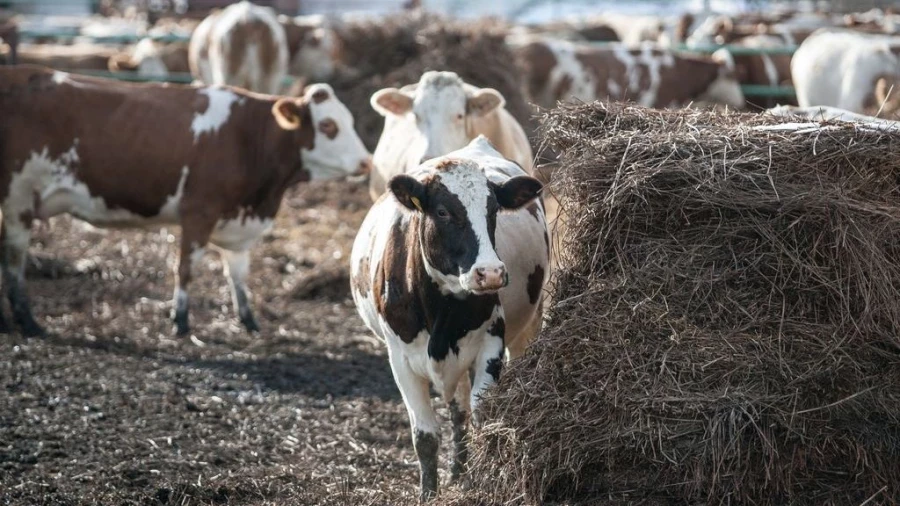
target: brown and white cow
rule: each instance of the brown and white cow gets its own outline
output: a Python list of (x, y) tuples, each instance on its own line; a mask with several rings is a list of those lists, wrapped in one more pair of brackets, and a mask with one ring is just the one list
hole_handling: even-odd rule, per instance
[(287, 73), (289, 57), (285, 31), (278, 22), (275, 12), (271, 8), (257, 6), (245, 0), (212, 13), (198, 25), (191, 38), (189, 50), (189, 64), (194, 78), (206, 84), (231, 85), (258, 92), (276, 94), (281, 90)]
[(734, 74), (734, 63), (730, 53), (724, 50), (717, 51), (711, 58), (676, 54), (666, 49), (647, 45), (637, 48), (615, 43), (607, 47), (595, 47), (548, 39), (521, 40), (514, 46), (519, 66), (523, 69), (526, 92), (532, 102), (547, 108), (554, 107), (558, 101), (578, 100), (583, 101), (603, 100), (632, 101), (644, 106), (662, 108), (682, 105), (694, 101), (703, 101), (728, 105), (737, 108), (744, 107), (744, 98)]
[(805, 41), (793, 55), (791, 70), (798, 101), (800, 107), (821, 106), (831, 106), (857, 113), (861, 113), (878, 108), (877, 84), (882, 80), (895, 81), (900, 79), (900, 37), (895, 36), (870, 34), (838, 29), (824, 29), (816, 32)]
[(17, 64), (39, 65), (65, 71), (86, 70), (99, 70), (104, 71), (108, 69), (110, 58), (117, 54), (117, 50), (106, 46), (80, 43), (71, 45), (57, 44), (19, 44), (17, 55)]
[(329, 27), (326, 19), (319, 16), (298, 16), (293, 18), (285, 16), (279, 16), (278, 20), (285, 31), (289, 55), (288, 74), (314, 81), (326, 81), (332, 78), (337, 69), (342, 67), (340, 62), (341, 56), (342, 43), (335, 30)]
[(34, 66), (0, 67), (0, 116), (8, 127), (0, 128), (0, 208), (2, 212), (2, 275), (15, 320), (26, 334), (41, 334), (41, 328), (33, 318), (25, 292), (24, 265), (32, 221), (66, 213), (97, 226), (136, 227), (179, 223), (182, 231), (173, 316), (180, 335), (188, 332), (188, 286), (193, 268), (210, 244), (221, 250), (237, 314), (249, 331), (257, 328), (245, 291), (250, 249), (271, 225), (288, 186), (311, 178), (336, 177), (371, 168), (370, 157), (353, 128), (352, 116), (327, 85), (311, 85), (304, 97), (293, 99), (253, 94), (230, 88), (123, 83), (74, 75)]
[(166, 44), (157, 42), (150, 38), (144, 38), (128, 50), (114, 55), (110, 58), (108, 66), (110, 71), (133, 71), (142, 76), (153, 77), (166, 77), (171, 74), (186, 73), (190, 72), (188, 57), (188, 45), (184, 43), (172, 43)]
[(494, 149), (483, 135), (464, 148), (426, 162), (411, 173), (396, 176), (389, 181), (389, 190), (370, 210), (354, 242), (351, 261), (351, 280), (354, 302), (367, 327), (387, 344), (393, 374), (407, 408), (421, 475), (420, 491), (424, 499), (437, 493), (437, 462), (440, 428), (431, 403), (430, 383), (450, 405), (455, 444), (450, 479), (459, 479), (466, 466), (465, 434), (468, 416), (477, 405), (480, 394), (500, 377), (505, 345), (509, 351), (528, 341), (539, 331), (541, 323), (541, 294), (548, 270), (549, 244), (547, 225), (541, 202), (537, 198), (542, 185)]
[(411, 170), (427, 159), (437, 157), (462, 148), (479, 135), (485, 135), (504, 156), (516, 162), (528, 173), (532, 172), (533, 156), (530, 144), (522, 127), (505, 108), (505, 98), (494, 89), (477, 87), (467, 84), (456, 73), (431, 71), (423, 74), (418, 83), (398, 89), (390, 88), (380, 90), (371, 97), (371, 106), (385, 118), (385, 126), (373, 156), (375, 168), (370, 178), (370, 192), (374, 201), (387, 190), (386, 183), (391, 177)]

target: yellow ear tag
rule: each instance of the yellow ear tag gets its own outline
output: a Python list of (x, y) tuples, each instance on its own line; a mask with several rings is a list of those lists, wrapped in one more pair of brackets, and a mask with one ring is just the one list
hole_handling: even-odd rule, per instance
[(423, 212), (419, 199), (415, 197), (411, 197), (411, 200), (415, 207), (421, 212)]

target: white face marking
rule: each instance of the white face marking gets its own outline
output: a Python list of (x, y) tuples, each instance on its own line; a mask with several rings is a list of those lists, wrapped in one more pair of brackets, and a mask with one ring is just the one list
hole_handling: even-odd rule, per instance
[(413, 101), (413, 110), (409, 113), (416, 125), (418, 136), (411, 142), (415, 146), (407, 162), (407, 168), (417, 167), (423, 159), (430, 159), (464, 147), (470, 139), (467, 133), (467, 113), (466, 109), (467, 97), (462, 81), (456, 74), (448, 72), (428, 72), (420, 79)]
[(208, 97), (208, 105), (205, 111), (201, 112), (195, 112), (191, 127), (194, 137), (195, 144), (199, 139), (203, 133), (215, 133), (227, 122), (230, 116), (232, 104), (241, 104), (245, 100), (230, 90), (217, 88), (203, 88), (197, 92)]
[[(305, 170), (310, 172), (312, 179), (326, 179), (344, 176), (357, 172), (363, 163), (371, 160), (371, 156), (354, 129), (354, 118), (345, 105), (336, 97), (332, 88), (326, 84), (314, 84), (306, 89), (305, 96), (309, 102), (312, 124), (302, 126), (302, 128), (314, 128), (315, 132), (314, 145), (312, 150), (301, 149), (301, 155)], [(333, 140), (319, 130), (320, 122), (330, 120), (336, 124), (338, 132)], [(317, 104), (312, 98), (318, 92), (326, 92), (329, 98)]]

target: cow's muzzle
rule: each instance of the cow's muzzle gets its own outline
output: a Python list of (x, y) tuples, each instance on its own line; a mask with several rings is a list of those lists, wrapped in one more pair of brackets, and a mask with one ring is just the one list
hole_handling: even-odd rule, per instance
[(477, 267), (473, 269), (473, 274), (470, 280), (470, 288), (474, 293), (479, 294), (495, 293), (505, 287), (509, 284), (509, 277), (505, 265), (501, 264), (497, 266), (487, 267)]

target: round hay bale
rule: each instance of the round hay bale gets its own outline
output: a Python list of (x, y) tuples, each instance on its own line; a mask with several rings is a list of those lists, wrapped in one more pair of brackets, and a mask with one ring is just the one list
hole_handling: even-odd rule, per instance
[[(693, 111), (659, 111), (597, 103), (556, 109), (544, 117), (544, 139), (564, 156), (554, 181), (566, 224), (553, 285), (554, 302), (545, 329), (523, 358), (510, 366), (482, 404), (487, 425), (473, 436), (470, 473), (476, 491), (450, 501), (456, 504), (542, 504), (547, 502), (705, 504), (893, 504), (900, 501), (900, 175), (900, 133), (846, 123), (796, 124), (770, 117)], [(780, 131), (765, 128), (781, 122)]]

